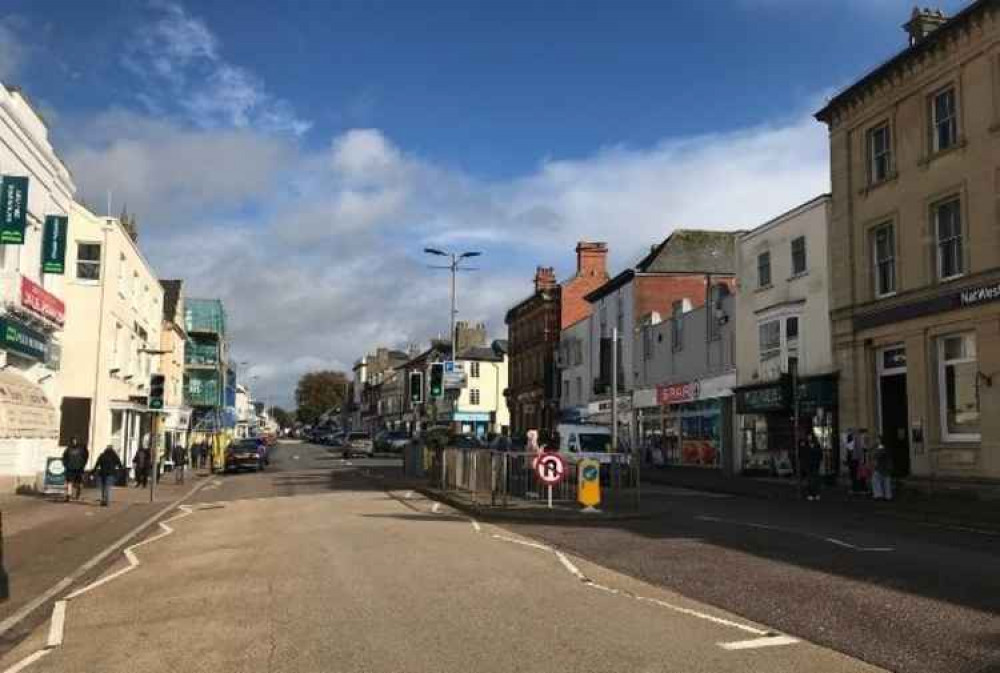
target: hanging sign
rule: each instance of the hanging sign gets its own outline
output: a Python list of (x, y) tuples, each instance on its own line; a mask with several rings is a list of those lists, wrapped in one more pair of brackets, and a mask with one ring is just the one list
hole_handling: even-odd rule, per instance
[(23, 245), (25, 240), (25, 232), (27, 217), (28, 177), (4, 176), (0, 185), (0, 244)]
[(68, 218), (64, 216), (50, 215), (45, 218), (42, 248), (42, 273), (63, 275), (65, 271), (66, 242), (67, 238)]
[(8, 318), (0, 318), (0, 345), (6, 349), (27, 357), (42, 361), (46, 359), (47, 343), (47, 338), (42, 334)]

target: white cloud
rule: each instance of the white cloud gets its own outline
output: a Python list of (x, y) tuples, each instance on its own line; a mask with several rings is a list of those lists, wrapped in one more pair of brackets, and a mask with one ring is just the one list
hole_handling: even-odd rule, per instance
[(666, 141), (647, 148), (608, 147), (580, 160), (546, 160), (535, 170), (512, 180), (483, 181), (408, 154), (376, 129), (355, 129), (332, 139), (326, 150), (310, 151), (269, 134), (243, 129), (216, 130), (192, 129), (119, 111), (104, 114), (75, 137), (83, 139), (67, 156), (85, 195), (95, 190), (98, 203), (108, 185), (139, 214), (142, 246), (164, 277), (184, 277), (191, 295), (220, 296), (227, 302), (235, 352), (241, 360), (250, 360), (267, 394), (287, 402), (299, 374), (315, 365), (344, 367), (376, 344), (402, 346), (447, 331), (448, 274), (428, 270), (420, 248), (430, 243), (485, 250), (481, 270), (459, 278), (459, 307), (463, 318), (486, 321), (493, 336), (504, 336), (503, 315), (507, 307), (528, 293), (535, 264), (555, 265), (562, 276), (572, 272), (574, 243), (579, 239), (608, 240), (616, 270), (678, 227), (749, 228), (829, 188), (825, 129), (805, 115), (786, 124)]
[(138, 38), (130, 44), (122, 57), (123, 64), (138, 78), (144, 89), (136, 93), (136, 98), (146, 109), (161, 111), (170, 110), (204, 128), (254, 128), (272, 132), (302, 135), (312, 126), (309, 122), (300, 118), (288, 102), (272, 95), (252, 72), (228, 62), (223, 58), (219, 39), (200, 18), (191, 15), (179, 4), (165, 0), (157, 0), (151, 4), (152, 18), (137, 30)]
[(27, 48), (20, 37), (23, 26), (21, 21), (14, 17), (0, 18), (0, 81), (11, 84), (11, 79), (17, 77), (26, 60), (27, 54)]

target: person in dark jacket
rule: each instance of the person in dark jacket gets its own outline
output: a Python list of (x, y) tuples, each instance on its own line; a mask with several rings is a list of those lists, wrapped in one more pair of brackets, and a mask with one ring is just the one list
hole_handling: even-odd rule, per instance
[(110, 444), (98, 457), (95, 467), (95, 471), (99, 477), (101, 492), (101, 506), (107, 506), (110, 504), (112, 489), (116, 479), (118, 471), (122, 468), (122, 463), (117, 453)]
[(808, 487), (809, 495), (811, 500), (819, 500), (821, 487), (821, 470), (823, 459), (823, 452), (822, 447), (814, 434), (810, 434), (807, 439), (808, 451)]
[(173, 469), (176, 483), (184, 483), (185, 473), (188, 460), (187, 451), (183, 445), (177, 443), (172, 450), (172, 455)]
[(85, 447), (80, 444), (77, 437), (72, 437), (62, 456), (62, 461), (65, 469), (67, 490), (66, 497), (67, 503), (70, 499), (79, 500), (81, 496), (83, 478), (89, 458), (89, 453)]
[(135, 476), (136, 484), (138, 488), (146, 488), (148, 485), (148, 481), (151, 463), (151, 456), (148, 448), (143, 447), (137, 451), (133, 459), (133, 465)]

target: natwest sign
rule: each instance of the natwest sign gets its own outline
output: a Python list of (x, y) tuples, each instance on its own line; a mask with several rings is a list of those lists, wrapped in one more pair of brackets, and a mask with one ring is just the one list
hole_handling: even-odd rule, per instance
[(21, 276), (21, 305), (23, 309), (36, 314), (61, 326), (65, 323), (65, 305), (62, 301), (28, 278)]
[(661, 406), (675, 404), (684, 403), (698, 400), (700, 392), (700, 385), (698, 381), (688, 382), (657, 386), (657, 404)]

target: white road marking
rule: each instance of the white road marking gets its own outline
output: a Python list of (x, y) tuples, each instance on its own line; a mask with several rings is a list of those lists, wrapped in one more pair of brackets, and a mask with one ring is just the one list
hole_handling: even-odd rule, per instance
[(827, 537), (803, 531), (766, 524), (747, 522), (705, 515), (698, 515), (695, 519), (709, 522), (722, 523), (791, 534), (815, 539), (844, 548), (862, 552), (894, 552), (894, 547), (883, 546), (879, 547), (868, 547), (855, 545), (835, 538)]
[(722, 643), (717, 644), (724, 649), (731, 651), (762, 648), (795, 644), (800, 641), (790, 636), (771, 636), (754, 639)]
[(66, 600), (59, 600), (54, 604), (46, 648), (53, 648), (61, 645), (63, 641), (63, 637), (66, 611)]
[(431, 510), (434, 514), (439, 513), (440, 508), (440, 504), (439, 502), (435, 502), (432, 506)]
[(157, 512), (100, 552), (78, 568), (69, 576), (61, 580), (49, 589), (6, 619), (0, 622), (0, 637), (41, 606), (59, 594), (131, 539), (174, 509), (205, 486), (209, 482), (203, 482), (194, 487), (186, 494), (180, 497), (169, 506)]
[(53, 650), (47, 649), (42, 649), (33, 653), (7, 669), (2, 673), (18, 673), (37, 661), (51, 652)]
[(161, 539), (175, 532), (168, 524), (176, 520), (189, 516), (193, 512), (192, 508), (186, 505), (180, 505), (182, 513), (157, 524), (164, 530), (159, 534), (130, 546), (124, 550), (124, 554), (129, 563), (129, 565), (75, 591), (67, 596), (67, 600), (72, 600), (131, 571), (140, 565), (140, 561), (132, 550)]
[(292, 458), (294, 460), (300, 460), (300, 459), (299, 455), (293, 455)]
[(481, 527), (477, 520), (473, 518), (469, 518), (469, 520), (476, 533), (480, 533), (481, 531)]
[(587, 577), (573, 564), (565, 554), (557, 550), (553, 550), (558, 559), (567, 570), (581, 581), (589, 581)]
[(550, 546), (542, 544), (496, 534), (491, 535), (495, 539), (530, 547), (546, 551), (553, 551)]
[(405, 499), (411, 499), (414, 495), (414, 491), (410, 490), (405, 493), (404, 498)]

